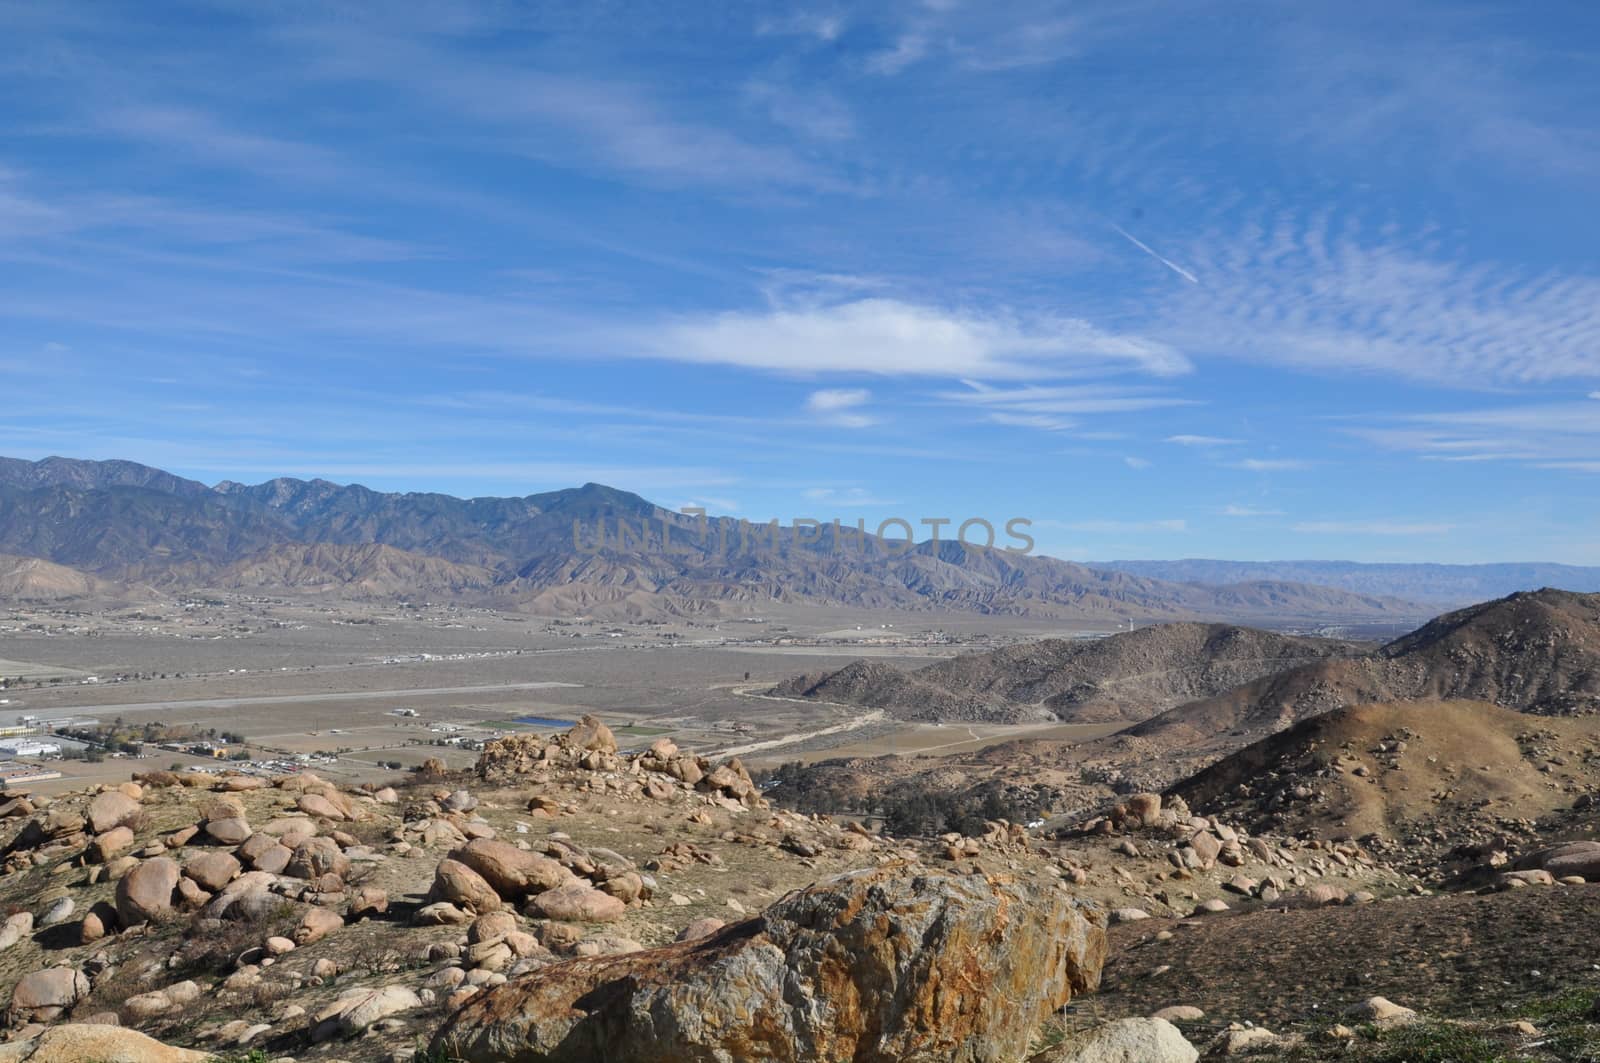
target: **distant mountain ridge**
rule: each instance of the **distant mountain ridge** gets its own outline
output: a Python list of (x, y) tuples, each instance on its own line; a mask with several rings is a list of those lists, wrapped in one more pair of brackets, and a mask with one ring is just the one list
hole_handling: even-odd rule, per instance
[(1279, 580), (1339, 588), (1357, 593), (1397, 597), (1413, 601), (1460, 605), (1546, 587), (1557, 587), (1580, 592), (1600, 592), (1600, 567), (1537, 562), (1516, 562), (1463, 565), (1427, 563), (1369, 563), (1315, 560), (1248, 562), (1205, 559), (1093, 562), (1094, 566), (1165, 581), (1222, 584), (1264, 580)]
[(771, 691), (777, 696), (800, 697), (885, 709), (891, 717), (908, 720), (1009, 722), (1055, 719), (1070, 722), (1138, 721), (1178, 704), (1220, 693), (1255, 678), (1316, 660), (1362, 654), (1371, 644), (1289, 636), (1228, 624), (1170, 623), (1088, 640), (1048, 639), (981, 653), (965, 654), (908, 672), (878, 661), (860, 660), (830, 674), (794, 676)]
[[(519, 497), (462, 499), (438, 493), (384, 492), (322, 480), (276, 479), (252, 486), (226, 481), (213, 488), (136, 463), (49, 458), (36, 462), (0, 459), (0, 552), (40, 558), (109, 580), (136, 580), (167, 587), (247, 587), (394, 595), (410, 593), (476, 595), (544, 613), (640, 616), (654, 612), (744, 614), (777, 602), (904, 610), (940, 610), (1101, 620), (1245, 619), (1257, 623), (1401, 623), (1426, 617), (1428, 609), (1400, 600), (1277, 581), (1254, 581), (1222, 586), (1178, 584), (1063, 561), (946, 541), (905, 544), (824, 529), (816, 542), (791, 527), (750, 526), (728, 517), (697, 518), (659, 507), (635, 494), (597, 484)], [(636, 534), (628, 542), (617, 539), (619, 523)]]

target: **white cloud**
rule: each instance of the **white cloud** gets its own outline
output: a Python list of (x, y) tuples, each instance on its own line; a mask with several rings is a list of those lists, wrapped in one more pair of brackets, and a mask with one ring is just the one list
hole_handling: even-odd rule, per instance
[(1001, 412), (991, 412), (985, 416), (984, 420), (990, 423), (1011, 427), (1031, 428), (1044, 431), (1064, 431), (1075, 426), (1077, 422), (1069, 419), (1041, 414), (1024, 414)]
[(1297, 523), (1292, 526), (1295, 532), (1311, 534), (1368, 535), (1383, 536), (1413, 536), (1442, 535), (1448, 533), (1456, 526), (1450, 523), (1432, 522), (1381, 520), (1334, 521), (1313, 521)]
[(1123, 461), (1129, 468), (1136, 469), (1144, 469), (1150, 467), (1151, 463), (1149, 460), (1135, 456), (1124, 456)]
[(867, 59), (866, 68), (873, 73), (883, 75), (893, 75), (901, 72), (925, 57), (929, 50), (929, 41), (925, 35), (915, 32), (910, 32), (899, 37), (891, 47), (875, 53)]
[(963, 380), (968, 390), (943, 392), (937, 396), (945, 401), (981, 406), (997, 406), (1015, 410), (1067, 414), (1085, 414), (1139, 411), (1193, 405), (1195, 401), (1139, 388), (1111, 385), (1033, 385), (999, 388), (971, 380)]
[(805, 305), (687, 317), (634, 333), (639, 353), (681, 361), (737, 365), (762, 370), (986, 378), (1028, 378), (1086, 368), (1134, 370), (1165, 377), (1189, 371), (1190, 362), (1174, 348), (1135, 336), (1109, 332), (1080, 319), (945, 309), (888, 298), (863, 298), (829, 305)]
[(871, 394), (867, 389), (823, 389), (810, 393), (806, 403), (806, 410), (820, 421), (833, 426), (851, 428), (863, 428), (876, 424), (876, 419), (866, 414), (857, 411), (870, 400)]
[(1167, 437), (1164, 441), (1168, 443), (1189, 447), (1211, 447), (1242, 444), (1243, 440), (1203, 435), (1180, 434)]
[(866, 389), (824, 389), (812, 392), (807, 401), (807, 408), (815, 412), (833, 412), (863, 405), (870, 399), (870, 392)]
[(1158, 519), (1138, 521), (1108, 520), (1069, 521), (1041, 520), (1034, 521), (1035, 526), (1043, 528), (1062, 528), (1079, 532), (1102, 534), (1115, 534), (1145, 532), (1168, 533), (1184, 532), (1188, 529), (1186, 519), (1173, 519)]
[(807, 499), (845, 507), (872, 507), (898, 505), (897, 501), (876, 496), (865, 488), (857, 487), (842, 488), (826, 487), (813, 487), (802, 492)]
[(1285, 515), (1282, 510), (1243, 505), (1228, 504), (1223, 510), (1223, 515), (1236, 518), (1249, 518), (1279, 516)]
[(1303, 470), (1310, 467), (1311, 463), (1301, 459), (1246, 459), (1233, 463), (1233, 467), (1249, 471), (1262, 472)]

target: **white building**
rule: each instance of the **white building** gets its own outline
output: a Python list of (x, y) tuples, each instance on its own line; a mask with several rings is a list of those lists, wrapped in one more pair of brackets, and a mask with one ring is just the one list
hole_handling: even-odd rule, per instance
[(8, 738), (0, 740), (0, 754), (12, 757), (34, 757), (61, 754), (62, 748), (59, 743), (42, 741), (32, 738)]

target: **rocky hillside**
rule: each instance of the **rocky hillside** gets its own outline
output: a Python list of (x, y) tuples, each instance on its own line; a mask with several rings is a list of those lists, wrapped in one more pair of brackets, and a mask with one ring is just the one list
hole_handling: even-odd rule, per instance
[[(996, 820), (934, 838), (888, 837), (856, 824), (771, 809), (736, 760), (716, 764), (661, 740), (643, 753), (623, 755), (606, 725), (591, 717), (554, 740), (518, 734), (489, 745), (472, 774), (426, 771), (388, 785), (340, 786), (305, 773), (275, 777), (142, 771), (127, 783), (49, 798), (7, 791), (0, 815), (0, 979), (5, 1063), (193, 1063), (246, 1059), (361, 1063), (722, 1059), (1001, 1063), (1193, 1063), (1199, 1054), (1231, 1056), (1247, 1046), (1307, 1061), (1364, 1059), (1385, 1033), (1323, 1035), (1318, 1015), (1353, 1011), (1385, 1024), (1408, 1009), (1372, 998), (1360, 965), (1470, 927), (1478, 955), (1527, 942), (1504, 904), (1466, 906), (1428, 899), (1421, 880), (1358, 843), (1284, 837), (1193, 812), (1181, 798), (1139, 793), (1077, 830), (1055, 837)], [(1315, 975), (1250, 982), (1242, 959), (1262, 934), (1317, 936), (1334, 911), (1377, 929), (1364, 948), (1322, 949)], [(1480, 1014), (1490, 1001), (1527, 1000), (1529, 991), (1476, 977), (1453, 999), (1379, 975), (1373, 984), (1404, 1000)], [(1580, 924), (1600, 911), (1564, 885), (1547, 903)], [(1574, 952), (1550, 945), (1538, 957), (1551, 977), (1581, 977)], [(1514, 854), (1569, 873), (1586, 854), (1571, 847)], [(1419, 933), (1437, 902), (1441, 922)]]
[(1444, 615), (1366, 657), (1318, 662), (1260, 679), (1217, 696), (1174, 708), (1127, 731), (1154, 749), (1177, 753), (1188, 763), (1230, 752), (1253, 739), (1285, 729), (1302, 720), (1347, 706), (1419, 699), (1483, 701), (1534, 715), (1591, 715), (1600, 709), (1600, 596), (1548, 589), (1511, 596)]
[(1559, 718), (1532, 719), (1523, 713), (1479, 702), (1418, 701), (1354, 706), (1320, 715), (1238, 751), (1171, 788), (1193, 806), (1262, 831), (1336, 840), (1368, 839), (1424, 866), (1441, 867), (1453, 853), (1469, 868), (1497, 852), (1533, 847), (1559, 828), (1553, 819), (1577, 805), (1587, 808), (1600, 788), (1600, 759), (1596, 759), (1596, 729), (1591, 719)]
[(1070, 722), (1137, 721), (1191, 700), (1218, 694), (1245, 682), (1310, 662), (1363, 654), (1371, 646), (1340, 640), (1297, 637), (1225, 624), (1170, 623), (1090, 640), (1045, 640), (982, 653), (967, 654), (908, 672), (878, 662), (858, 661), (834, 673), (796, 676), (774, 688), (772, 694), (884, 709), (897, 719), (1009, 722), (1055, 719)]
[[(460, 498), (434, 493), (390, 493), (320, 480), (276, 479), (254, 486), (225, 482), (211, 488), (130, 462), (91, 462), (54, 458), (40, 462), (0, 461), (0, 550), (77, 567), (108, 579), (138, 579), (176, 590), (221, 586), (278, 590), (346, 588), (357, 594), (449, 592), (556, 613), (577, 611), (623, 617), (664, 613), (744, 615), (780, 603), (872, 609), (939, 610), (1117, 621), (1234, 618), (1266, 623), (1403, 621), (1421, 619), (1428, 611), (1403, 601), (1280, 582), (1249, 582), (1224, 586), (1169, 583), (1048, 558), (947, 542), (891, 543), (872, 536), (743, 523), (728, 517), (695, 518), (657, 506), (639, 496), (597, 484), (515, 498)], [(360, 547), (387, 547), (413, 557), (360, 551)]]

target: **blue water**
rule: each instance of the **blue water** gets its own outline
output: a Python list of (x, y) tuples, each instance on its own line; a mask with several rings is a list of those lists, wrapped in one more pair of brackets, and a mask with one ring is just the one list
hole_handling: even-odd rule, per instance
[(532, 716), (516, 717), (512, 722), (536, 727), (569, 728), (573, 725), (572, 721)]

